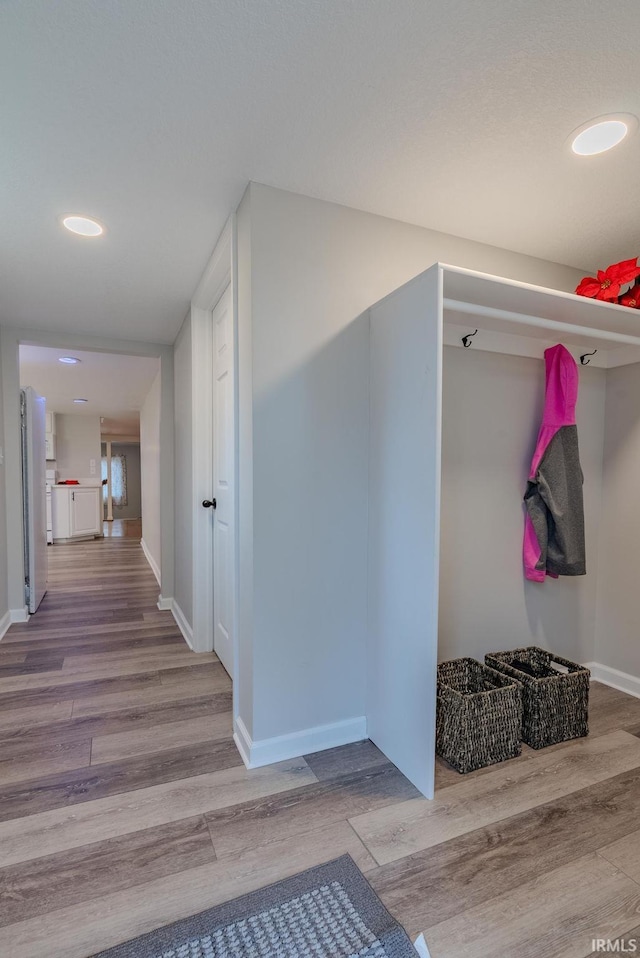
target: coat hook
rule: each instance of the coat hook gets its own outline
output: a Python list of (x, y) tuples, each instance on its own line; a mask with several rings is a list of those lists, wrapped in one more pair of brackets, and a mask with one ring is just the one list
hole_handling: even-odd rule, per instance
[(590, 359), (586, 358), (586, 357), (595, 355), (598, 350), (596, 349), (590, 353), (586, 353), (580, 356), (580, 361), (582, 366), (590, 364)]
[(470, 339), (478, 333), (478, 328), (472, 333), (468, 334), (462, 337), (462, 341), (464, 348), (469, 348), (472, 344)]

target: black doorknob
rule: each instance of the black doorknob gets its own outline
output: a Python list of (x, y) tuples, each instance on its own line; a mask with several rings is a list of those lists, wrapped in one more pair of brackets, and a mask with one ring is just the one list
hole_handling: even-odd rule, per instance
[(203, 500), (202, 504), (204, 508), (211, 508), (216, 509), (217, 503), (215, 498), (212, 500)]

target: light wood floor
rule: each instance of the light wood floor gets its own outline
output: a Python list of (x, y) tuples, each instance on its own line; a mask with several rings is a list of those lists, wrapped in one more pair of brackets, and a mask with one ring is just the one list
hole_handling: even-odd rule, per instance
[(437, 800), (427, 803), (371, 743), (361, 743), (255, 770), (245, 771), (231, 738), (231, 683), (215, 656), (189, 652), (168, 613), (156, 610), (157, 585), (135, 538), (117, 537), (50, 548), (50, 586), (40, 610), (28, 624), (13, 625), (0, 647), (0, 955), (8, 958), (79, 958), (344, 853), (351, 854), (387, 906), (413, 936), (423, 930), (433, 958), (584, 958), (592, 953), (591, 939), (640, 932), (640, 701), (597, 684), (592, 687), (591, 737), (537, 752), (525, 748), (521, 758), (463, 777), (439, 763)]
[(135, 519), (115, 519), (110, 521), (104, 520), (103, 525), (103, 535), (106, 537), (123, 537), (134, 538), (140, 540), (142, 533), (142, 520), (139, 518)]

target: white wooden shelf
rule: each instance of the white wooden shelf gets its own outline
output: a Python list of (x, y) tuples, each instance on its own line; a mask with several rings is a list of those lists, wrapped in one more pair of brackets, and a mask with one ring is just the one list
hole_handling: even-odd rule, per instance
[(479, 329), (469, 348), (527, 356), (540, 356), (547, 346), (560, 341), (569, 348), (576, 359), (585, 352), (598, 351), (591, 359), (590, 366), (608, 368), (640, 361), (640, 311), (559, 291), (548, 289), (441, 264), (445, 345), (462, 346), (462, 336)]

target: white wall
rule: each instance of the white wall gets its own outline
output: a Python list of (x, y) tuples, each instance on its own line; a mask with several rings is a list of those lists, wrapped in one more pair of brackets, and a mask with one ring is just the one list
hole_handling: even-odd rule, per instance
[(483, 661), (485, 652), (533, 644), (551, 648), (580, 663), (594, 658), (599, 529), (602, 503), (602, 473), (606, 372), (589, 366), (581, 367), (577, 418), (581, 462), (585, 478), (584, 493), (587, 576), (535, 583), (524, 580), (521, 558), (524, 523), (523, 496), (543, 410), (545, 377), (544, 361), (447, 346), (444, 351), (443, 387), (443, 448), (439, 660), (470, 655)]
[[(6, 519), (5, 496), (5, 477), (4, 454), (5, 450), (2, 384), (2, 363), (0, 363), (0, 448), (2, 452), (0, 466), (0, 543), (6, 543)], [(8, 597), (7, 568), (7, 555), (5, 549), (0, 548), (0, 636), (3, 629), (2, 623), (9, 610)]]
[[(69, 414), (56, 414), (56, 466), (60, 479), (94, 478), (98, 483), (101, 479), (100, 465), (101, 451), (100, 417)], [(92, 461), (94, 469), (93, 474), (91, 470)]]
[(193, 500), (192, 491), (193, 487), (192, 396), (192, 350), (191, 317), (189, 312), (174, 345), (175, 461), (175, 587), (174, 597), (189, 626), (193, 627), (193, 537), (192, 528)]
[(363, 716), (365, 707), (364, 656), (367, 614), (368, 344), (366, 322), (358, 319), (366, 308), (437, 260), (570, 291), (582, 275), (576, 270), (253, 183), (238, 212), (240, 419), (240, 564), (242, 572), (240, 604), (240, 654), (250, 675), (251, 716), (240, 702), (240, 716), (255, 741)]
[(640, 678), (640, 635), (638, 609), (640, 554), (640, 513), (638, 491), (640, 484), (640, 364), (634, 364), (607, 371), (606, 424), (603, 487), (603, 520), (601, 525), (600, 548), (601, 561), (598, 591), (597, 641), (594, 661)]
[(4, 431), (4, 467), (6, 522), (6, 550), (0, 541), (0, 552), (6, 552), (7, 585), (9, 609), (15, 614), (24, 613), (24, 570), (20, 423), (20, 393), (18, 337), (12, 335), (10, 331), (0, 328), (0, 357), (2, 368), (2, 384)]
[[(160, 451), (161, 371), (159, 372), (153, 383), (140, 412), (141, 497), (142, 507), (142, 537), (148, 553), (158, 568), (162, 570), (160, 480), (161, 470)], [(162, 586), (164, 591), (165, 585), (163, 580)]]

